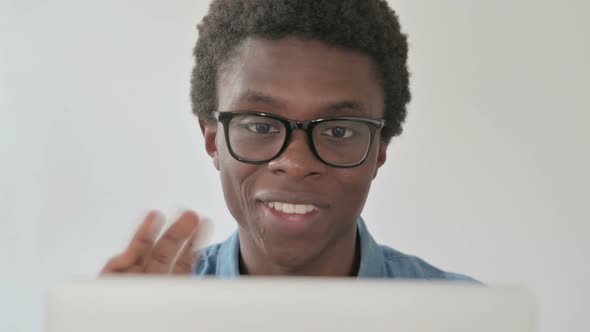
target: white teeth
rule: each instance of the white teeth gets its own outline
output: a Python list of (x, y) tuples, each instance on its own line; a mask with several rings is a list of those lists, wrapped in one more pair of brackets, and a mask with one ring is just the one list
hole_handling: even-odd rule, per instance
[(299, 214), (303, 214), (307, 212), (307, 209), (305, 205), (296, 205), (295, 208), (295, 213)]
[(304, 214), (313, 211), (318, 208), (314, 206), (309, 204), (292, 204), (280, 202), (270, 202), (266, 204), (273, 209), (287, 213), (294, 214)]
[(295, 211), (295, 206), (292, 204), (284, 203), (282, 209), (284, 212), (289, 213), (294, 213)]

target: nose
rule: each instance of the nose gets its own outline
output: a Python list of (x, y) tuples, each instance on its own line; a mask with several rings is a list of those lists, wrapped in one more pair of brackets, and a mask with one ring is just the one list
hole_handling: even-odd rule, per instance
[(315, 157), (308, 142), (305, 132), (302, 130), (293, 130), (290, 141), (281, 155), (275, 159), (269, 162), (268, 166), (271, 171), (278, 175), (287, 175), (302, 179), (307, 177), (316, 178), (322, 175), (326, 170), (327, 166)]

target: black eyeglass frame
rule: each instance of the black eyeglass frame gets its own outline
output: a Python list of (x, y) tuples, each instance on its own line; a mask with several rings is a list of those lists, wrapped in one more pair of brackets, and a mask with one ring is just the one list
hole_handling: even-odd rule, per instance
[[(385, 120), (360, 117), (339, 116), (315, 119), (308, 121), (298, 121), (289, 119), (273, 114), (255, 111), (236, 111), (226, 112), (212, 111), (213, 118), (222, 124), (224, 128), (224, 133), (230, 154), (237, 160), (245, 163), (254, 164), (262, 164), (273, 160), (280, 156), (286, 149), (291, 139), (293, 130), (300, 129), (305, 131), (310, 149), (315, 157), (326, 165), (339, 168), (350, 168), (358, 166), (365, 162), (373, 146), (377, 131), (385, 126)], [(282, 147), (276, 154), (269, 158), (262, 160), (254, 160), (242, 157), (234, 152), (230, 142), (229, 133), (229, 124), (234, 117), (250, 115), (265, 117), (276, 120), (282, 123), (286, 130), (285, 138)], [(352, 121), (367, 124), (370, 131), (370, 138), (368, 147), (363, 157), (357, 162), (349, 164), (337, 164), (331, 163), (323, 159), (316, 150), (313, 138), (313, 128), (321, 123), (332, 121)]]

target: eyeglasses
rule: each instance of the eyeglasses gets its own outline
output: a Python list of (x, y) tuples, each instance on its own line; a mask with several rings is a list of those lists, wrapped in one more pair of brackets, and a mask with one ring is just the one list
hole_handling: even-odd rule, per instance
[(213, 117), (223, 125), (227, 144), (231, 155), (236, 159), (245, 163), (256, 164), (266, 163), (280, 156), (288, 146), (293, 130), (300, 129), (306, 132), (309, 145), (314, 156), (322, 162), (333, 167), (348, 168), (361, 165), (366, 159), (375, 138), (376, 132), (385, 126), (385, 120), (356, 117), (332, 117), (307, 121), (295, 121), (271, 114), (251, 111), (225, 112), (213, 111)]

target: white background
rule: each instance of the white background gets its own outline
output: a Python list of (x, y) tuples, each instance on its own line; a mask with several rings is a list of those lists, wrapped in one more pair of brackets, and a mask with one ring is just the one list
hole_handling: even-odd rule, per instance
[[(509, 282), (526, 285), (536, 292), (539, 302), (539, 331), (589, 331), (590, 323), (587, 318), (590, 272), (588, 235), (590, 218), (589, 93), (590, 82), (588, 1), (484, 1), (455, 0), (439, 1), (391, 1), (410, 37), (413, 100), (404, 134), (390, 145), (388, 162), (381, 170), (363, 214), (378, 241), (419, 256), (444, 269), (468, 274), (489, 284)], [(207, 10), (208, 2), (195, 0), (149, 1), (0, 0), (0, 306), (0, 331), (41, 331), (41, 292), (53, 281), (71, 275), (94, 276), (108, 257), (122, 249), (146, 208), (160, 208), (172, 217), (182, 208), (192, 208), (214, 219), (216, 229), (213, 241), (223, 240), (236, 227), (224, 204), (217, 174), (203, 148), (197, 124), (190, 111), (189, 82), (197, 24)]]

